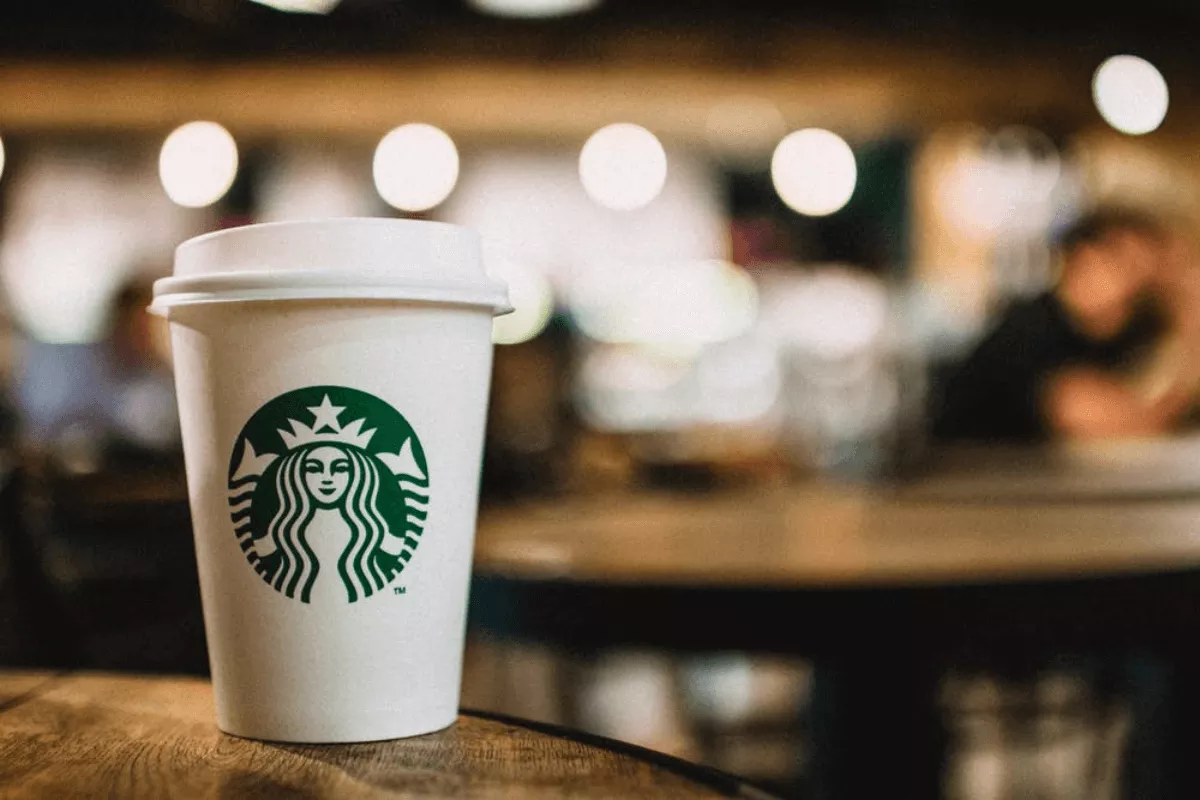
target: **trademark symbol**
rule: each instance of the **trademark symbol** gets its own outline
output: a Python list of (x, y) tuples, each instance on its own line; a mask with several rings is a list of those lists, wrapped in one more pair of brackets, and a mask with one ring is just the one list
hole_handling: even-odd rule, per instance
[(399, 595), (404, 595), (406, 592), (406, 587), (397, 586), (393, 588), (394, 594)]

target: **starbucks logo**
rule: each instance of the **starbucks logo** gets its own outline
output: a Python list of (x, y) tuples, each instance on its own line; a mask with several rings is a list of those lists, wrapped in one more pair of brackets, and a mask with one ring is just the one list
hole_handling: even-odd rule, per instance
[(302, 602), (358, 602), (390, 584), (413, 557), (423, 531), (429, 507), (429, 476), (424, 452), (415, 431), (398, 411), (378, 398), (359, 390), (336, 386), (315, 386), (287, 392), (266, 403), (248, 420), (233, 447), (229, 475), (229, 503), (237, 540), (250, 565), (273, 589)]

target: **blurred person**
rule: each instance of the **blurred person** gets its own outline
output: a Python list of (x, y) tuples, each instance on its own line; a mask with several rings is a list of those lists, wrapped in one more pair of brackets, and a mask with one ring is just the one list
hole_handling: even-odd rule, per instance
[(996, 327), (948, 380), (934, 427), (935, 437), (947, 439), (1034, 441), (1054, 437), (1108, 437), (1156, 435), (1180, 428), (1194, 409), (1200, 378), (1196, 365), (1200, 350), (1200, 289), (1192, 262), (1192, 250), (1181, 233), (1163, 220), (1131, 209), (1101, 208), (1081, 218), (1060, 239), (1061, 277), (1052, 291), (1010, 307)]
[(145, 311), (152, 294), (149, 285), (131, 282), (118, 291), (112, 301), (110, 334), (99, 343), (66, 345), (27, 340), (15, 380), (24, 438), (56, 453), (70, 471), (97, 470), (103, 457), (140, 459), (156, 455), (176, 455), (179, 436), (173, 381), (156, 344), (156, 320)]
[(107, 369), (113, 394), (110, 400), (111, 433), (117, 444), (143, 451), (174, 452), (179, 446), (179, 429), (173, 377), (163, 354), (166, 350), (164, 321), (149, 314), (147, 308), (153, 298), (152, 285), (144, 280), (127, 283), (115, 296), (113, 326), (106, 353)]

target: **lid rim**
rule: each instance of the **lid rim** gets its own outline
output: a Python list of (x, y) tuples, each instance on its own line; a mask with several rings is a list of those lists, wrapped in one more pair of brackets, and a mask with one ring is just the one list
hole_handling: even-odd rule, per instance
[(308, 288), (373, 287), (413, 287), (423, 289), (444, 288), (452, 290), (466, 289), (504, 291), (505, 285), (484, 274), (477, 278), (437, 277), (409, 274), (391, 274), (370, 270), (299, 269), (276, 270), (253, 270), (214, 272), (195, 275), (174, 275), (161, 278), (154, 282), (153, 289), (156, 297), (182, 292), (277, 288), (283, 291), (293, 287)]
[(510, 305), (492, 300), (456, 296), (430, 297), (418, 293), (394, 294), (369, 293), (365, 292), (347, 292), (340, 294), (295, 292), (290, 294), (245, 292), (240, 294), (211, 294), (199, 293), (179, 295), (174, 299), (163, 302), (156, 300), (147, 309), (151, 314), (166, 317), (173, 309), (206, 305), (222, 305), (240, 303), (323, 301), (327, 300), (376, 301), (394, 303), (412, 303), (426, 305), (465, 306), (491, 311), (493, 316), (501, 316), (512, 313), (515, 309)]
[(423, 278), (419, 276), (392, 276), (366, 272), (339, 272), (307, 270), (212, 273), (198, 276), (165, 277), (154, 282), (154, 299), (150, 307), (152, 313), (163, 315), (172, 307), (232, 302), (318, 300), (363, 300), (406, 301), (487, 307), (497, 316), (510, 313), (513, 309), (508, 300), (506, 286), (487, 277), (477, 281)]

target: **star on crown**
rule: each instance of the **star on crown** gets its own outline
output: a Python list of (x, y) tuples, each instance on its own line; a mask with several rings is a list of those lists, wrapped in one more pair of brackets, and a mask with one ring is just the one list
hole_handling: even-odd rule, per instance
[(366, 419), (359, 419), (342, 426), (337, 419), (346, 408), (333, 405), (327, 393), (319, 406), (307, 407), (315, 419), (311, 426), (290, 418), (287, 420), (292, 430), (277, 429), (286, 447), (291, 450), (304, 445), (317, 442), (328, 442), (349, 444), (365, 450), (377, 429), (361, 430)]

